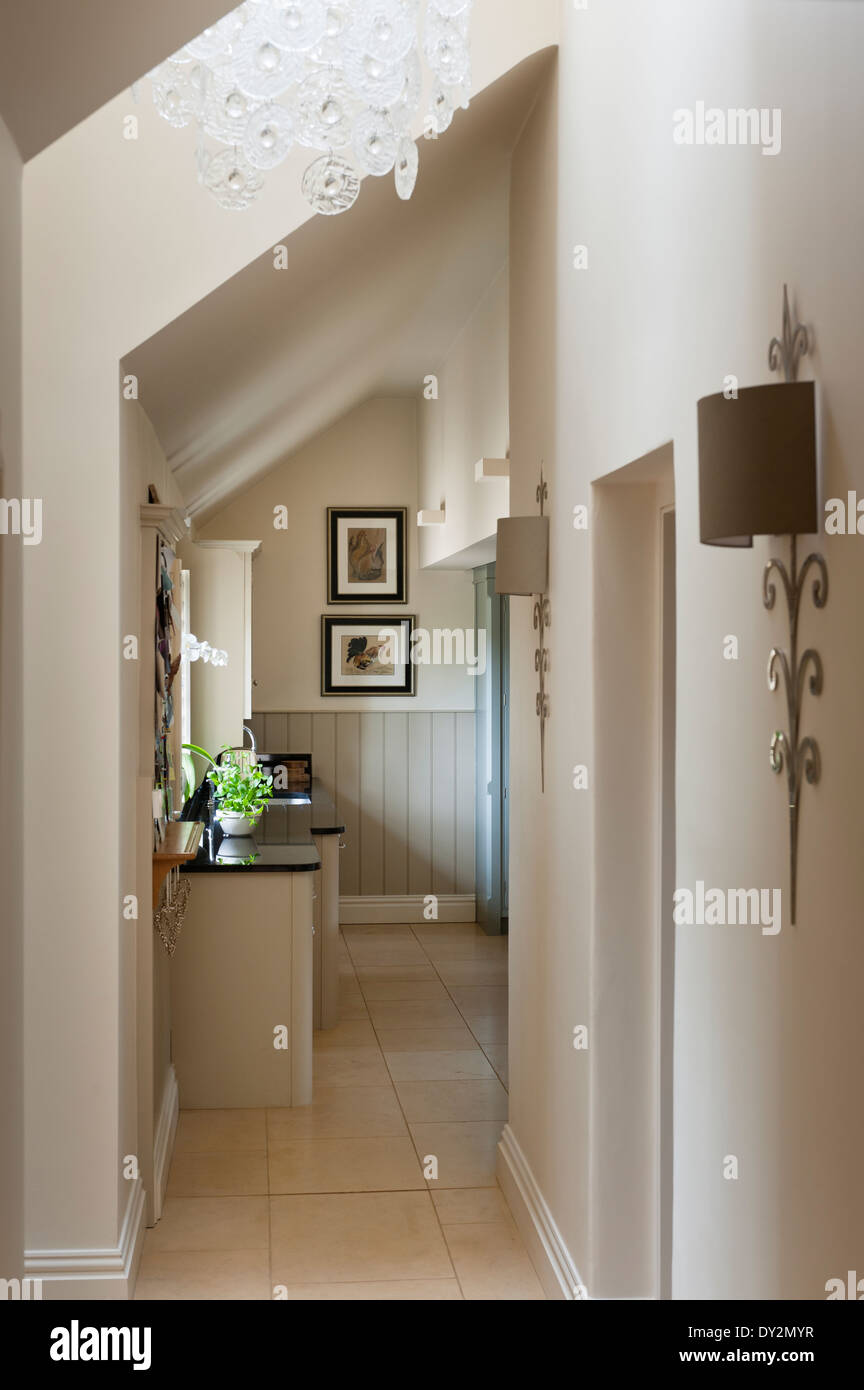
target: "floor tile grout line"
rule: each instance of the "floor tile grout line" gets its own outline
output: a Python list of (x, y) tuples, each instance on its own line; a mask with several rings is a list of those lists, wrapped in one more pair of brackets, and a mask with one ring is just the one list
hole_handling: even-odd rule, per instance
[[(441, 1219), (438, 1207), (430, 1190), (430, 1199), (436, 1218), (443, 1242), (455, 1274), (462, 1298), (463, 1301), (469, 1301), (466, 1297), (464, 1288), (455, 1263), (446, 1234), (443, 1223)], [(421, 950), (425, 956), (439, 980), (441, 979), (434, 964), (422, 944), (416, 936), (412, 928), (412, 934), (420, 947)], [(418, 1159), (420, 1158), (418, 1150)], [(410, 1125), (409, 1127), (409, 1134), (410, 1132)], [(413, 1134), (412, 1136), (412, 1143), (413, 1141)], [(441, 982), (443, 986), (443, 981), (441, 981)], [(421, 1162), (421, 1168), (422, 1166), (422, 1160)], [(398, 1097), (398, 1090), (397, 1095)], [(416, 1144), (415, 1149), (416, 1151)]]
[[(456, 1281), (462, 1296), (463, 1301), (466, 1301), (463, 1288), (456, 1269), (438, 1212), (436, 1205), (432, 1196), (432, 1192), (424, 1175), (424, 1187), (434, 1214), (438, 1229), (440, 1233), (444, 1249), (453, 1271), (453, 1276)], [(404, 1122), (422, 1174), (423, 1174), (423, 1162), (413, 1134), (396, 1087), (391, 1075), (391, 1084)], [(387, 1065), (383, 1047), (381, 1045), (380, 1039), (376, 1025), (370, 1015), (370, 1023), (385, 1061), (385, 1065)], [(423, 954), (426, 954), (421, 943), (418, 943)], [(350, 947), (346, 940), (346, 944), (350, 954)]]
[(269, 1294), (268, 1301), (272, 1301), (274, 1287), (273, 1264), (272, 1217), (272, 1198), (270, 1178), (270, 1132), (269, 1109), (264, 1108), (267, 1175), (267, 1224), (268, 1246), (268, 1282)]
[[(436, 975), (461, 1017), (466, 1027), (494, 1071), (497, 1078), (508, 1096), (508, 1122), (509, 1120), (509, 1087), (505, 1087), (494, 1065), (488, 1057), (483, 1046), (457, 1002), (453, 997), (448, 987), (438, 972), (436, 964), (426, 952), (422, 942), (415, 932), (413, 926), (410, 926), (411, 932), (430, 964)], [(507, 979), (508, 1003), (509, 1001), (509, 973)], [(509, 1033), (509, 1014), (508, 1016), (508, 1035)]]
[[(463, 1013), (459, 1005), (450, 992), (450, 990), (438, 971), (436, 963), (428, 954), (422, 941), (417, 935), (412, 925), (411, 928), (411, 932), (432, 968), (436, 976), (440, 982), (460, 1015), (462, 1019), (484, 1056), (486, 1056), (485, 1050), (479, 1040), (474, 1033), (469, 1022)], [(444, 1225), (438, 1213), (438, 1209), (433, 1200), (433, 1207), (435, 1207), (437, 1217), (438, 1215), (439, 1225), (447, 1249), (455, 1270), (455, 1263), (453, 1259), (448, 1240), (444, 1229)], [(466, 1297), (462, 1283), (460, 1278), (459, 1283), (460, 1288), (462, 1291), (464, 1301), (469, 1301)], [(508, 1098), (508, 1119), (505, 1123), (509, 1122), (509, 1089), (504, 1088)], [(496, 1175), (495, 1190), (500, 1190)], [(509, 974), (508, 977), (508, 982), (507, 986), (508, 990), (508, 997), (509, 995)], [(493, 1071), (495, 1071), (497, 1078), (497, 1070), (493, 1067)], [(487, 1061), (492, 1065), (490, 1060), (487, 1056)], [(499, 1084), (503, 1085), (499, 1077)], [(459, 1279), (458, 1272), (457, 1273), (457, 1279)], [(509, 1033), (509, 1026), (508, 1031)]]

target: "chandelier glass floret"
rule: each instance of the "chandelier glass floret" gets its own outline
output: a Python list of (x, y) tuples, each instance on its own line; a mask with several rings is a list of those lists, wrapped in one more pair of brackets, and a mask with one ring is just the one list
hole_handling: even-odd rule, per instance
[(247, 0), (150, 73), (154, 102), (161, 116), (175, 127), (198, 124), (198, 179), (225, 209), (245, 209), (261, 191), (266, 173), (278, 166), (296, 145), (319, 152), (303, 177), (302, 190), (315, 210), (329, 216), (349, 209), (357, 198), (362, 177), (394, 174), (399, 197), (410, 199), (417, 177), (419, 158), (412, 133), (425, 88), (421, 52), (431, 75), (431, 94), (423, 130), (432, 137), (447, 131), (457, 107), (468, 107), (471, 83), (469, 28), (473, 0), (347, 0), (331, 5), (322, 0)]

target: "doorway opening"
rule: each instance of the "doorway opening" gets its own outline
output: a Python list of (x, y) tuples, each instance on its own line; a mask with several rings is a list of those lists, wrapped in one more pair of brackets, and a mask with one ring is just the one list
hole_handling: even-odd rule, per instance
[(475, 695), (475, 823), (476, 920), (488, 935), (508, 934), (509, 911), (509, 598), (495, 593), (495, 563), (474, 568), (476, 649), (479, 653), (485, 640), (486, 661), (484, 673), (477, 677)]
[(674, 940), (672, 909), (675, 875), (675, 529), (673, 451), (671, 442), (600, 480), (594, 487), (594, 552), (595, 863), (593, 995), (603, 1002), (594, 1021), (592, 1043), (592, 1143), (595, 1186), (592, 1198), (596, 1224), (596, 1297), (671, 1297), (673, 1152)]

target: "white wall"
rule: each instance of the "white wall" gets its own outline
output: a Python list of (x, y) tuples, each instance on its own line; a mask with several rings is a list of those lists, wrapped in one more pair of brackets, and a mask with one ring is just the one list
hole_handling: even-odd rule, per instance
[[(471, 314), (442, 362), (429, 365), (437, 378), (437, 397), (422, 396), (419, 405), (420, 439), (419, 507), (433, 509), (446, 508), (446, 524), (420, 530), (420, 558), (424, 567), (446, 561), (495, 534), (498, 517), (508, 515), (509, 479), (474, 480), (474, 465), (481, 458), (505, 458), (509, 450), (508, 377), (508, 277), (505, 263), (500, 272)], [(503, 197), (500, 212), (502, 226), (507, 224), (507, 200)], [(480, 564), (493, 557), (484, 554), (467, 563)]]
[[(144, 1008), (147, 1000), (136, 1000), (136, 958), (145, 960), (151, 951), (155, 967), (153, 985), (153, 1033), (155, 1048), (152, 1104), (159, 1113), (167, 1074), (168, 1038), (168, 983), (161, 945), (153, 934), (151, 903), (152, 865), (152, 830), (148, 809), (153, 774), (154, 750), (153, 648), (155, 625), (155, 565), (148, 564), (156, 550), (156, 532), (148, 529), (142, 538), (139, 507), (148, 501), (148, 487), (153, 485), (163, 505), (182, 507), (181, 499), (149, 419), (137, 400), (123, 400), (119, 418), (120, 444), (119, 460), (121, 551), (126, 558), (121, 575), (121, 632), (139, 636), (139, 660), (120, 662), (121, 761), (120, 798), (122, 822), (127, 831), (123, 836), (120, 880), (122, 894), (134, 892), (139, 900), (139, 918), (119, 932), (118, 977), (120, 997)], [(120, 1020), (119, 1128), (118, 1147), (120, 1155), (139, 1154), (144, 1165), (143, 1142), (139, 1142), (136, 1041), (138, 1034), (136, 1008), (125, 1007)], [(124, 1211), (129, 1183), (120, 1165), (117, 1176), (119, 1210)], [(146, 623), (141, 626), (142, 595)], [(138, 557), (143, 553), (146, 573)]]
[[(125, 92), (29, 162), (24, 175), (24, 493), (45, 497), (50, 522), (41, 546), (33, 549), (32, 584), (25, 597), (23, 677), (26, 697), (22, 739), (29, 777), (22, 804), (28, 955), (25, 965), (27, 1240), (31, 1248), (70, 1252), (117, 1248), (123, 1213), (117, 1194), (121, 1111), (120, 1020), (133, 1004), (120, 983), (120, 906), (132, 823), (117, 816), (122, 776), (119, 651), (124, 616), (119, 591), (138, 560), (121, 543), (117, 363), (124, 355), (310, 216), (299, 186), (306, 157), (300, 151), (271, 179), (265, 198), (241, 216), (228, 215), (203, 194), (194, 177), (194, 134), (172, 130), (146, 105), (138, 106), (139, 140), (124, 141), (121, 130), (132, 100)], [(479, 91), (528, 54), (554, 41), (557, 9), (553, 0), (517, 7), (502, 26), (498, 0), (479, 0), (474, 13), (475, 85)], [(77, 800), (101, 815), (99, 855), (84, 860), (73, 836), (52, 845), (53, 875), (43, 875), (44, 788), (56, 775), (56, 747), (75, 757)], [(84, 602), (96, 606), (99, 620), (81, 629)]]
[[(678, 553), (678, 884), (787, 886), (788, 862), (785, 789), (767, 768), (768, 740), (785, 715), (764, 681), (768, 649), (785, 641), (783, 615), (762, 610), (760, 570), (774, 545), (758, 539), (751, 552), (726, 553), (698, 545), (696, 402), (734, 372), (747, 385), (768, 381), (767, 344), (780, 325), (782, 283), (787, 279), (817, 340), (802, 373), (820, 382), (825, 496), (864, 495), (864, 423), (858, 370), (864, 344), (860, 143), (864, 105), (859, 73), (864, 41), (864, 9), (844, 4), (610, 0), (582, 11), (562, 3), (559, 148), (525, 145), (519, 188), (514, 171), (512, 447), (514, 512), (533, 500), (533, 459), (543, 450), (550, 479), (552, 666), (546, 797), (541, 800), (530, 737), (513, 773), (511, 886), (513, 969), (511, 1123), (589, 1289), (603, 1296), (623, 1291), (616, 1265), (598, 1259), (590, 1214), (603, 1166), (613, 1160), (592, 1120), (607, 1098), (591, 1088), (569, 1038), (589, 1007), (596, 950), (591, 797), (572, 789), (573, 763), (593, 763), (595, 723), (610, 736), (622, 711), (611, 688), (594, 704), (588, 679), (592, 649), (591, 536), (571, 529), (572, 506), (590, 502), (591, 481), (670, 440), (674, 442)], [(858, 850), (864, 748), (857, 736), (864, 655), (859, 637), (864, 554), (861, 538), (819, 538), (831, 571), (831, 597), (822, 614), (805, 603), (801, 639), (819, 646), (827, 668), (824, 695), (805, 701), (805, 725), (822, 743), (823, 781), (803, 796), (798, 926), (766, 938), (751, 929), (677, 929), (674, 1295), (695, 1298), (820, 1298), (828, 1278), (857, 1265), (864, 1215), (858, 1164), (864, 1133), (860, 1091), (863, 860)], [(672, 141), (672, 112), (703, 99), (708, 105), (782, 107), (782, 154), (772, 158), (750, 148), (680, 147)], [(534, 729), (533, 635), (523, 601), (513, 600), (513, 728)], [(557, 341), (555, 422), (549, 418), (547, 337)], [(740, 661), (722, 661), (723, 637), (739, 636)], [(589, 269), (572, 270), (574, 244), (589, 247)], [(739, 1181), (721, 1176), (726, 1154), (740, 1158)]]
[[(0, 736), (0, 881), (3, 885), (3, 921), (0, 936), (0, 1094), (4, 1118), (0, 1140), (0, 1278), (22, 1277), (23, 1233), (22, 1096), (21, 1090), (22, 952), (21, 792), (23, 777), (20, 736), (22, 705), (21, 672), (22, 642), (21, 609), (22, 570), (28, 554), (19, 536), (0, 536)], [(21, 160), (5, 125), (0, 120), (0, 494), (5, 499), (21, 497)]]
[[(253, 701), (254, 711), (361, 710), (473, 709), (473, 680), (464, 667), (421, 665), (416, 672), (417, 692), (414, 697), (333, 697), (321, 695), (321, 614), (414, 614), (417, 626), (427, 629), (473, 628), (473, 592), (470, 574), (426, 573), (419, 569), (416, 517), (418, 478), (417, 404), (413, 398), (373, 398), (358, 406), (280, 464), (216, 516), (199, 534), (202, 539), (263, 539), (253, 562)], [(407, 510), (408, 603), (327, 605), (327, 506), (406, 506)], [(288, 508), (288, 530), (274, 530), (274, 508), (283, 505)]]

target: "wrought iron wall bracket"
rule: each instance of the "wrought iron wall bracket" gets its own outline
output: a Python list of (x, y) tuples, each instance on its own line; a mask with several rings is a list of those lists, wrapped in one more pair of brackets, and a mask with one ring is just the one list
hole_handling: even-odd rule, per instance
[(549, 716), (549, 697), (546, 687), (546, 676), (549, 670), (550, 651), (544, 640), (545, 630), (551, 626), (551, 610), (549, 598), (540, 595), (534, 601), (533, 620), (534, 629), (539, 633), (539, 645), (535, 652), (535, 669), (539, 678), (536, 699), (536, 711), (540, 721), (540, 743), (541, 791), (545, 791), (545, 723)]
[[(534, 600), (533, 615), (533, 625), (538, 634), (538, 646), (535, 650), (535, 671), (538, 675), (538, 691), (536, 697), (536, 712), (540, 721), (540, 748), (541, 792), (545, 792), (545, 725), (550, 713), (549, 697), (546, 687), (546, 677), (549, 671), (550, 657), (549, 649), (545, 642), (545, 632), (551, 625), (551, 607), (549, 598), (544, 595), (537, 595)], [(548, 498), (548, 487), (544, 478), (541, 464), (540, 480), (535, 495), (539, 505), (540, 517), (544, 516), (545, 503)]]
[(799, 814), (803, 781), (815, 786), (821, 778), (821, 758), (818, 745), (812, 737), (801, 735), (801, 715), (806, 682), (812, 695), (817, 696), (822, 693), (824, 678), (822, 658), (814, 648), (808, 648), (798, 657), (798, 627), (801, 603), (808, 577), (813, 569), (812, 596), (816, 609), (825, 608), (828, 596), (828, 574), (824, 556), (812, 552), (797, 568), (797, 537), (791, 538), (791, 563), (789, 571), (779, 559), (773, 558), (766, 564), (763, 574), (763, 601), (766, 609), (773, 610), (776, 599), (776, 585), (771, 575), (776, 574), (782, 584), (786, 599), (789, 624), (789, 649), (771, 648), (767, 670), (769, 690), (776, 692), (782, 674), (787, 704), (787, 731), (775, 730), (770, 743), (770, 767), (778, 775), (785, 769), (787, 781), (790, 847), (790, 924), (796, 921)]
[[(776, 586), (772, 579), (773, 572), (779, 577), (785, 593), (789, 624), (789, 652), (772, 647), (767, 668), (769, 690), (776, 692), (782, 672), (787, 704), (787, 731), (775, 730), (770, 743), (770, 767), (776, 775), (786, 770), (789, 820), (790, 854), (790, 923), (795, 926), (797, 910), (797, 880), (800, 801), (803, 782), (814, 785), (821, 779), (821, 757), (818, 745), (812, 737), (801, 735), (801, 713), (808, 673), (810, 694), (818, 696), (822, 692), (824, 677), (821, 655), (809, 647), (798, 657), (798, 627), (802, 597), (810, 573), (813, 569), (812, 597), (816, 609), (824, 609), (828, 598), (828, 573), (824, 556), (812, 552), (797, 569), (797, 536), (791, 538), (791, 560), (789, 572), (776, 557), (766, 564), (763, 575), (763, 601), (767, 610), (773, 609), (776, 597)], [(793, 325), (787, 287), (784, 283), (781, 337), (771, 339), (767, 360), (772, 371), (782, 371), (787, 384), (797, 381), (800, 358), (810, 352), (812, 340), (808, 327), (799, 322)]]

